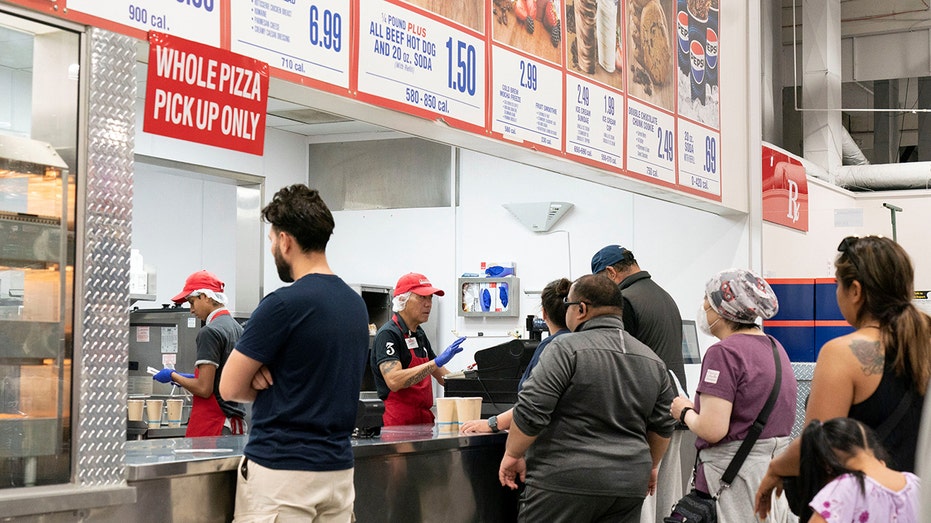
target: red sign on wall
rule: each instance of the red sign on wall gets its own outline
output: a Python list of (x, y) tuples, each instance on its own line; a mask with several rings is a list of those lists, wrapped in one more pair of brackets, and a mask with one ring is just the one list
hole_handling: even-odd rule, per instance
[(784, 152), (763, 145), (762, 150), (762, 200), (763, 220), (808, 232), (808, 192), (806, 172), (799, 159)]
[(263, 154), (269, 77), (267, 64), (258, 60), (217, 48), (162, 33), (149, 32), (150, 49), (145, 104), (144, 131), (170, 137), (259, 155)]

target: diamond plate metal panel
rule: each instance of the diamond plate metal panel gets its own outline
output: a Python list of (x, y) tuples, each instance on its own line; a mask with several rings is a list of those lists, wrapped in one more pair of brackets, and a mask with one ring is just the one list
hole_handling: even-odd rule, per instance
[(85, 197), (83, 213), (84, 235), (81, 278), (81, 323), (82, 329), (76, 401), (76, 482), (84, 487), (124, 483), (125, 410), (127, 394), (129, 322), (128, 310), (129, 264), (131, 245), (132, 195), (136, 84), (135, 80), (136, 40), (104, 30), (88, 29), (89, 75), (87, 101)]
[(798, 383), (798, 399), (795, 419), (791, 435), (793, 437), (798, 437), (804, 428), (805, 408), (811, 388), (811, 384), (815, 363), (805, 362), (797, 363), (793, 362), (792, 367), (794, 375)]

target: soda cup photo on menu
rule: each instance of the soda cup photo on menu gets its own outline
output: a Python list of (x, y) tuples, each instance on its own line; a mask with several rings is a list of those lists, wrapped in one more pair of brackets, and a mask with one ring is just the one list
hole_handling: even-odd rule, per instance
[(678, 66), (682, 74), (689, 75), (690, 52), (689, 47), (690, 42), (689, 35), (689, 15), (687, 9), (687, 4), (688, 0), (677, 0), (676, 26), (677, 38), (677, 60)]
[(690, 44), (691, 80), (690, 84), (691, 90), (691, 100), (698, 100), (703, 106), (705, 103), (705, 86), (704, 82), (705, 70), (705, 53), (704, 46), (698, 42), (693, 40)]

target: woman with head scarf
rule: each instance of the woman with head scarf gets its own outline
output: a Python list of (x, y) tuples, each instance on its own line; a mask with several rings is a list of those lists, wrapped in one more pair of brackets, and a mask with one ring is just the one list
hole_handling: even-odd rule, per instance
[[(728, 269), (717, 274), (706, 283), (705, 295), (696, 319), (701, 331), (720, 340), (705, 351), (695, 403), (684, 397), (678, 397), (672, 402), (671, 415), (687, 425), (697, 436), (698, 457), (693, 484), (698, 491), (717, 498), (718, 522), (746, 522), (753, 512), (753, 496), (771, 458), (788, 445), (796, 408), (797, 385), (788, 356), (779, 342), (763, 333), (757, 320), (771, 318), (778, 310), (778, 301), (771, 287), (763, 278), (747, 269)], [(774, 347), (780, 360), (781, 376), (775, 403), (761, 434), (729, 487), (722, 490), (721, 477), (762, 410), (777, 380)], [(792, 517), (784, 500), (774, 512), (773, 521), (787, 521)]]
[[(889, 467), (898, 471), (913, 472), (924, 397), (931, 372), (931, 318), (914, 307), (914, 271), (909, 256), (903, 248), (893, 240), (877, 236), (851, 237), (841, 240), (835, 262), (836, 298), (843, 317), (857, 330), (826, 342), (819, 352), (811, 384), (811, 391), (806, 407), (805, 422), (845, 417), (856, 419), (876, 431), (890, 455)], [(772, 461), (757, 493), (756, 509), (761, 516), (767, 514), (772, 492), (783, 484), (782, 477), (799, 475), (800, 444), (793, 443), (785, 453)]]

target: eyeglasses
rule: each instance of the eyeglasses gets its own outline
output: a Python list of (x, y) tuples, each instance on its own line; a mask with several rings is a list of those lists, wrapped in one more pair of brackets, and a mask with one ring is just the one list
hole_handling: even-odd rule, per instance
[(859, 267), (855, 258), (852, 253), (854, 245), (858, 242), (860, 238), (855, 236), (848, 236), (843, 239), (838, 246), (837, 251), (846, 255), (848, 260), (854, 265), (855, 269), (859, 272)]
[(566, 298), (563, 299), (563, 304), (566, 306), (579, 305), (586, 302), (582, 301), (570, 301)]

